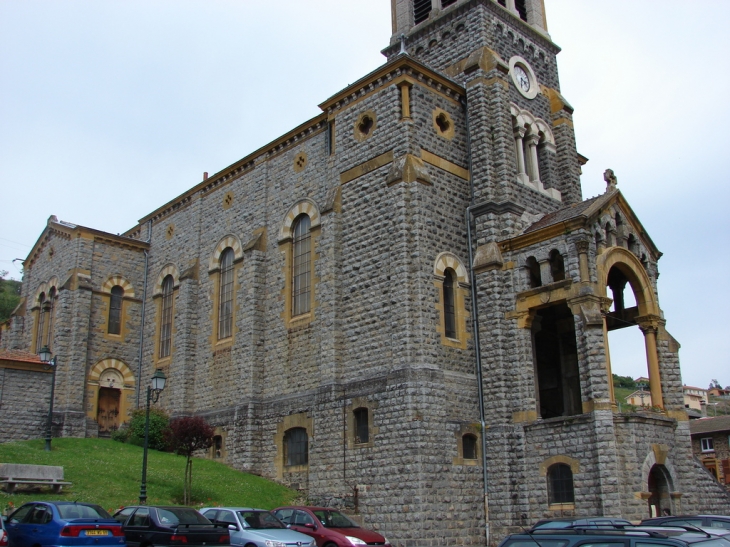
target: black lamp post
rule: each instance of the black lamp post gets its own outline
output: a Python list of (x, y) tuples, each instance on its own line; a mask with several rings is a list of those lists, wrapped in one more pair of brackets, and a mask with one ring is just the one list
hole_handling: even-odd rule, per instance
[(145, 425), (145, 431), (143, 451), (142, 475), (139, 499), (140, 505), (145, 505), (147, 497), (146, 486), (147, 459), (148, 447), (149, 426), (150, 406), (151, 402), (157, 402), (160, 394), (164, 389), (166, 380), (166, 376), (161, 369), (157, 369), (153, 375), (151, 380), (151, 384), (147, 388), (146, 414)]
[(53, 409), (55, 390), (55, 379), (57, 364), (57, 356), (53, 356), (48, 346), (43, 346), (39, 352), (39, 358), (44, 364), (52, 370), (52, 380), (49, 409), (46, 426), (45, 447), (45, 451), (51, 451), (52, 429), (52, 423)]

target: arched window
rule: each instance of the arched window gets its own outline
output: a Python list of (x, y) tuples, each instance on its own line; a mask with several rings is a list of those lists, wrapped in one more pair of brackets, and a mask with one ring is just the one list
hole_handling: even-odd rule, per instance
[(369, 443), (369, 413), (367, 408), (361, 407), (354, 410), (355, 434), (355, 443), (360, 444)]
[(159, 358), (169, 357), (171, 353), (172, 327), (173, 307), (173, 294), (174, 280), (172, 275), (167, 275), (164, 279), (162, 285), (162, 296), (159, 341)]
[(311, 249), (310, 218), (306, 215), (300, 215), (296, 220), (293, 229), (292, 252), (292, 317), (310, 312), (311, 268)]
[(124, 290), (120, 285), (115, 285), (111, 290), (108, 325), (108, 333), (118, 335), (121, 333), (121, 321)]
[(43, 346), (44, 335), (45, 319), (45, 311), (46, 313), (45, 300), (46, 300), (45, 293), (41, 292), (38, 298), (38, 303), (39, 307), (37, 324), (36, 337), (36, 354), (40, 352), (40, 350)]
[(218, 338), (219, 340), (231, 337), (233, 330), (233, 296), (234, 274), (234, 251), (230, 248), (226, 248), (221, 255), (220, 262), (220, 276), (218, 318)]
[(286, 431), (284, 436), (285, 466), (295, 466), (306, 465), (308, 462), (308, 437), (306, 429), (302, 428), (293, 428)]
[(573, 476), (572, 471), (569, 465), (562, 463), (558, 463), (548, 467), (547, 480), (549, 504), (570, 504), (574, 503), (574, 497)]
[(530, 287), (534, 288), (542, 286), (540, 267), (535, 257), (531, 256), (526, 259), (526, 265), (528, 272)]
[(550, 264), (551, 274), (554, 282), (561, 281), (565, 279), (565, 273), (564, 260), (560, 252), (556, 250), (552, 250), (550, 254)]
[(429, 16), (432, 8), (431, 5), (431, 0), (414, 0), (414, 23), (417, 25), (422, 22), (426, 20)]
[(466, 434), (462, 436), (462, 451), (463, 459), (473, 460), (477, 459), (477, 438), (472, 434)]
[(443, 287), (444, 317), (445, 335), (450, 338), (456, 338), (457, 334), (456, 327), (455, 300), (454, 287), (454, 271), (448, 268), (445, 272)]
[(54, 323), (55, 309), (55, 303), (57, 296), (56, 288), (52, 287), (49, 292), (49, 296), (47, 301), (45, 304), (48, 316), (47, 321), (48, 325), (46, 331), (45, 345), (51, 349), (52, 347)]

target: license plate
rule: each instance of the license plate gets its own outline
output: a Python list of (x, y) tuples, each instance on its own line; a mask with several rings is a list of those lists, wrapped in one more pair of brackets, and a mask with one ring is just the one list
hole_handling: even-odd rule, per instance
[(109, 535), (109, 531), (107, 530), (87, 530), (86, 532), (86, 536), (104, 536)]

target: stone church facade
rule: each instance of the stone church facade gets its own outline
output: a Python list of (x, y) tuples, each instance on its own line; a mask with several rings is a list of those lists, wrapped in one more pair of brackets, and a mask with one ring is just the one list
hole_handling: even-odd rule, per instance
[[(120, 236), (51, 218), (25, 263), (22, 304), (0, 332), (0, 360), (49, 345), (58, 358), (54, 420), (56, 435), (101, 436), (118, 427), (138, 405), (155, 368), (169, 376), (159, 403), (173, 415), (201, 415), (217, 428), (216, 445), (210, 456), (301, 490), (311, 502), (346, 507), (399, 546), (482, 545), (541, 518), (559, 515), (605, 515), (639, 519), (661, 511), (730, 513), (728, 493), (693, 459), (678, 360), (679, 345), (666, 330), (656, 286), (660, 253), (607, 170), (605, 194), (583, 201), (580, 183), (582, 156), (576, 151), (571, 108), (560, 92), (556, 61), (558, 47), (549, 39), (542, 0), (393, 0), (393, 34), (384, 65), (320, 104), (322, 113), (159, 207)], [(620, 327), (640, 328), (645, 338), (653, 411), (621, 414), (614, 400), (607, 332)]]

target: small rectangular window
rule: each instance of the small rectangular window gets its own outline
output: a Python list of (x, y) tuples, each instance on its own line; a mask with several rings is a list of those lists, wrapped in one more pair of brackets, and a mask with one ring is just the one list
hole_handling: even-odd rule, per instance
[(707, 438), (702, 438), (701, 441), (701, 448), (702, 452), (714, 452), (714, 447), (713, 440), (712, 436)]
[(335, 120), (328, 122), (327, 139), (327, 146), (328, 154), (330, 155), (334, 154), (335, 150)]
[(368, 408), (359, 408), (354, 411), (355, 425), (355, 443), (360, 444), (368, 443), (369, 441)]

